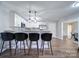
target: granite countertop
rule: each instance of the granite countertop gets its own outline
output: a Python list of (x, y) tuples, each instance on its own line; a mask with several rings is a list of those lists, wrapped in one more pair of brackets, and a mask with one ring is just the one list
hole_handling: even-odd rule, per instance
[(16, 32), (51, 32), (47, 29), (43, 29), (35, 28), (26, 28), (14, 27), (14, 28), (9, 29), (11, 30), (5, 30), (5, 32), (13, 32), (11, 33)]

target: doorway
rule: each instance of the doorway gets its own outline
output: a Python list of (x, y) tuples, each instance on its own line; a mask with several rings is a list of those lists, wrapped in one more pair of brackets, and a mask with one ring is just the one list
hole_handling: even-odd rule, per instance
[(70, 22), (67, 26), (67, 37), (70, 38), (71, 38), (71, 34), (73, 29), (73, 26)]
[(78, 22), (76, 21), (72, 22), (64, 22), (63, 25), (63, 36), (67, 37), (67, 38), (71, 39), (71, 33), (77, 33), (78, 31)]

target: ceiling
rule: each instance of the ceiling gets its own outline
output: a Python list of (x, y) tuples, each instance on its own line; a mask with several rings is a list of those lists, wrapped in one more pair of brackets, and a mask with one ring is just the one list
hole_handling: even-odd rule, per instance
[(41, 18), (37, 21), (51, 21), (49, 22), (54, 21), (55, 21), (59, 20), (64, 17), (69, 16), (71, 15), (79, 12), (78, 8), (73, 8), (71, 7), (74, 2), (75, 1), (5, 1), (7, 2), (3, 1), (5, 2), (1, 2), (10, 9), (14, 11), (20, 15), (27, 20), (28, 20), (28, 14), (29, 8), (32, 10), (36, 10), (37, 12), (37, 16)]

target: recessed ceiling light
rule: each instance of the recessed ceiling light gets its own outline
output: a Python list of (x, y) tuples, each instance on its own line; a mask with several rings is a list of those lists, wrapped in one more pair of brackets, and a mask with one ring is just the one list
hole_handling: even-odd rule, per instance
[(79, 7), (79, 2), (75, 2), (72, 6), (73, 7)]

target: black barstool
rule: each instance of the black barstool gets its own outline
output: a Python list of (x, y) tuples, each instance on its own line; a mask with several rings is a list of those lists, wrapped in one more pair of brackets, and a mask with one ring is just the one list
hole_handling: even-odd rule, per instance
[(53, 54), (51, 41), (52, 39), (52, 33), (42, 33), (41, 36), (42, 41), (41, 46), (42, 48), (43, 46), (42, 53), (43, 56), (44, 46), (45, 41), (48, 42), (48, 48), (50, 44), (51, 52), (52, 56)]
[(75, 34), (71, 34), (71, 38), (74, 37), (72, 38), (76, 41), (78, 41), (78, 33), (73, 33)]
[(24, 50), (25, 55), (26, 54), (25, 47), (25, 42), (24, 42), (28, 37), (29, 36), (25, 33), (15, 33), (15, 40), (16, 44), (15, 53), (16, 55), (17, 44), (20, 40), (20, 51), (21, 49), (21, 42), (23, 42)]
[(39, 37), (39, 33), (29, 33), (29, 36), (30, 44), (28, 52), (28, 56), (30, 54), (31, 46), (32, 46), (32, 42), (36, 41), (37, 45), (37, 51), (39, 56), (39, 48), (38, 43)]
[(11, 42), (14, 38), (14, 34), (9, 32), (3, 32), (1, 33), (2, 43), (1, 53), (2, 55), (2, 51), (4, 46), (4, 44), (7, 40), (9, 43), (10, 55), (12, 55), (11, 46)]

